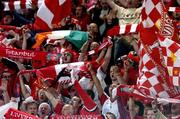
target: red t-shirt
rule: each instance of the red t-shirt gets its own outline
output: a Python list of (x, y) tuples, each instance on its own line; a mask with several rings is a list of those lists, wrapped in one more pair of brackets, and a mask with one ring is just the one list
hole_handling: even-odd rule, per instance
[(73, 18), (79, 21), (78, 22), (77, 24), (80, 25), (82, 31), (86, 31), (87, 30), (87, 26), (89, 23), (89, 16), (87, 15), (83, 15), (83, 17), (82, 18), (78, 18), (75, 16), (71, 17)]
[[(130, 85), (136, 85), (137, 80), (139, 72), (137, 71), (139, 70), (135, 70), (132, 66), (128, 71), (128, 79), (125, 80), (127, 80), (127, 84)], [(122, 76), (124, 74), (124, 70), (122, 68), (121, 72)]]

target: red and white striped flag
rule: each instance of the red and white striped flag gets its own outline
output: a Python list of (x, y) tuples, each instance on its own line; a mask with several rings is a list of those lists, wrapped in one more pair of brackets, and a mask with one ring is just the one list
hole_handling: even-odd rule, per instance
[(159, 36), (158, 41), (159, 39), (160, 46), (164, 60), (164, 64), (166, 67), (168, 71), (169, 76), (169, 80), (172, 85), (176, 86), (180, 86), (180, 45), (172, 40), (168, 38), (165, 38), (161, 36)]
[(171, 12), (180, 12), (180, 7), (169, 7), (168, 11)]
[(22, 9), (31, 9), (32, 8), (31, 4), (32, 4), (38, 7), (39, 9), (40, 5), (45, 1), (43, 0), (9, 0), (11, 1), (6, 2), (8, 1), (3, 2), (5, 7), (4, 10), (5, 11), (10, 11)]
[(108, 36), (112, 36), (121, 34), (132, 33), (137, 33), (138, 32), (140, 27), (139, 26), (138, 24), (126, 24), (128, 25), (123, 25), (115, 26), (109, 30), (108, 30), (107, 34)]
[(45, 0), (40, 7), (37, 13), (37, 17), (34, 24), (34, 28), (37, 30), (41, 30), (46, 31), (50, 30), (56, 27), (57, 28), (60, 24), (61, 20), (69, 15), (70, 15), (71, 11), (71, 0)]

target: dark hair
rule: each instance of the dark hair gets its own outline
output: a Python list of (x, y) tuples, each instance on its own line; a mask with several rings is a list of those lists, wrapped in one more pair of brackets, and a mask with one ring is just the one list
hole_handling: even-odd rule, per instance
[[(1, 15), (4, 9), (4, 5), (0, 0), (0, 13)], [(2, 18), (2, 16), (0, 16), (0, 21)]]
[(144, 106), (141, 102), (137, 101), (135, 101), (135, 106), (136, 104), (139, 108), (138, 116), (139, 114), (139, 116), (143, 116), (144, 112)]

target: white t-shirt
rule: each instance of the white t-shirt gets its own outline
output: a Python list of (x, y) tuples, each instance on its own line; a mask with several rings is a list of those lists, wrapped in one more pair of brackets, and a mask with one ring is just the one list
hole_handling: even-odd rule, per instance
[(117, 11), (117, 15), (116, 15), (119, 20), (119, 24), (121, 25), (130, 24), (136, 24), (140, 22), (140, 18), (142, 7), (136, 8), (126, 8), (128, 9), (118, 6), (117, 4), (116, 6), (118, 10)]
[(104, 115), (108, 112), (109, 112), (113, 113), (116, 117), (118, 119), (120, 118), (120, 116), (118, 108), (118, 103), (116, 99), (114, 102), (111, 102), (109, 98), (104, 102), (104, 103), (102, 107), (102, 114)]

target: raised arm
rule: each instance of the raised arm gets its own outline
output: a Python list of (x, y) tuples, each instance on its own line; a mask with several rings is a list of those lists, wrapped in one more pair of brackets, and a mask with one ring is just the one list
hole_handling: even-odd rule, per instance
[(46, 89), (48, 90), (44, 90), (46, 96), (51, 103), (54, 109), (56, 108), (58, 104), (61, 104), (61, 108), (62, 108), (62, 104), (60, 99), (54, 98), (56, 97), (52, 94), (54, 93), (51, 93), (50, 89)]
[(93, 100), (85, 91), (85, 89), (84, 91), (77, 80), (75, 80), (74, 85), (76, 91), (82, 100), (87, 111), (91, 112), (96, 110), (97, 109), (97, 105), (96, 104)]
[(103, 95), (104, 91), (99, 80), (98, 79), (95, 72), (92, 68), (92, 64), (88, 63), (90, 64), (87, 64), (88, 70), (90, 71), (92, 78), (97, 90), (99, 98), (100, 97)]
[(4, 102), (5, 104), (9, 102), (10, 100), (9, 93), (8, 95), (7, 87), (8, 81), (4, 79), (0, 79), (3, 81), (1, 81), (1, 85), (0, 89), (2, 90), (2, 94), (4, 99)]
[(74, 83), (74, 87), (77, 93), (81, 99), (83, 103), (85, 108), (88, 112), (92, 112), (96, 110), (97, 109), (97, 105), (93, 100), (87, 93), (85, 90), (84, 91), (78, 81), (79, 78), (78, 73), (79, 75), (79, 71), (75, 69), (72, 69), (71, 74), (71, 80), (73, 85)]
[(114, 1), (112, 0), (102, 0), (102, 2), (106, 2), (111, 8), (113, 11), (117, 11), (117, 7)]
[(23, 96), (25, 99), (29, 97), (30, 95), (30, 94), (27, 90), (24, 83), (24, 79), (22, 75), (20, 75), (19, 78), (21, 91)]
[(136, 34), (132, 35), (127, 35), (126, 38), (127, 42), (131, 45), (132, 45), (137, 54), (138, 54), (138, 44), (139, 34)]
[(133, 98), (129, 98), (128, 102), (128, 106), (130, 117), (131, 119), (135, 119), (136, 113), (134, 99)]
[(105, 73), (106, 72), (111, 59), (112, 50), (112, 46), (114, 45), (110, 45), (107, 50), (107, 51), (105, 55), (103, 64), (101, 66), (102, 71)]

